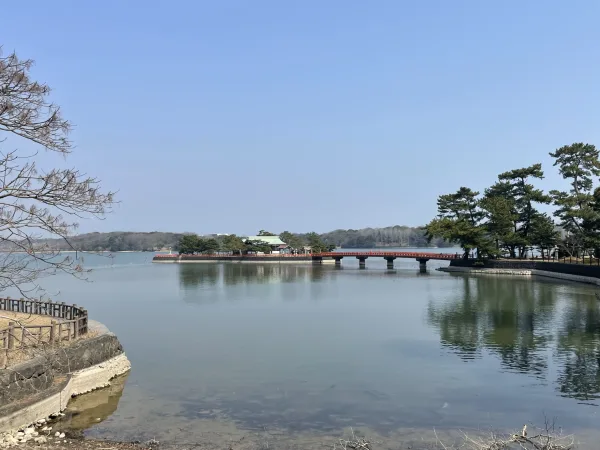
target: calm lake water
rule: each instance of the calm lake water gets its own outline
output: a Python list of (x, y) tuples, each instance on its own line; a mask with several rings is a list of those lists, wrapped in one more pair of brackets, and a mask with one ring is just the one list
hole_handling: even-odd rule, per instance
[(546, 414), (570, 432), (595, 429), (600, 423), (600, 305), (591, 286), (540, 278), (530, 279), (499, 276), (476, 276), (449, 274), (433, 270), (449, 263), (429, 261), (427, 274), (419, 274), (416, 260), (396, 260), (396, 270), (387, 270), (383, 259), (369, 258), (366, 270), (359, 270), (357, 260), (346, 258), (343, 267), (277, 264), (151, 264), (151, 253), (122, 253), (113, 258), (86, 256), (86, 266), (95, 268), (89, 283), (62, 276), (46, 278), (43, 284), (61, 301), (80, 304), (118, 335), (133, 366), (132, 373), (109, 390), (72, 404), (72, 426), (96, 437), (175, 440), (181, 431), (192, 437), (215, 427), (226, 433), (232, 430), (281, 430), (286, 433), (334, 433), (346, 427), (365, 427), (383, 435), (402, 429), (519, 428), (525, 423), (541, 424)]

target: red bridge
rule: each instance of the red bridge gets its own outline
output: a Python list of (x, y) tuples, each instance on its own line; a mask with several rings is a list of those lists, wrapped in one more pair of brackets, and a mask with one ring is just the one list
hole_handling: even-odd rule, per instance
[(386, 259), (388, 268), (393, 268), (393, 261), (397, 258), (414, 258), (419, 262), (421, 271), (426, 271), (426, 262), (429, 260), (451, 260), (461, 258), (458, 254), (423, 252), (395, 252), (373, 251), (365, 252), (355, 251), (353, 252), (325, 252), (313, 255), (313, 260), (320, 261), (324, 258), (330, 258), (334, 259), (336, 265), (341, 265), (341, 262), (344, 257), (354, 257), (358, 259), (360, 267), (366, 267), (366, 258), (373, 257), (382, 257)]
[(230, 253), (204, 254), (199, 255), (159, 254), (155, 255), (152, 261), (159, 262), (181, 262), (182, 260), (186, 262), (197, 261), (249, 261), (260, 262), (261, 260), (270, 262), (288, 260), (306, 261), (320, 264), (325, 259), (330, 261), (334, 260), (336, 265), (340, 267), (343, 257), (355, 257), (359, 262), (359, 266), (363, 269), (366, 265), (366, 260), (371, 257), (379, 257), (384, 258), (387, 262), (387, 267), (392, 269), (394, 265), (393, 261), (397, 258), (408, 258), (417, 260), (420, 264), (421, 271), (426, 271), (426, 262), (430, 260), (447, 260), (460, 259), (461, 255), (448, 253), (416, 252), (354, 251), (352, 252), (328, 252), (309, 254), (288, 254), (234, 255)]

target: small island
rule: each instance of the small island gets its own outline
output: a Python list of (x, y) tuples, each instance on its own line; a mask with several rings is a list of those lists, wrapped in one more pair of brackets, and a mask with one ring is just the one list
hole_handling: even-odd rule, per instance
[[(221, 236), (217, 239), (213, 237), (202, 237), (195, 234), (187, 234), (182, 236), (177, 246), (178, 253), (158, 254), (153, 258), (153, 262), (162, 263), (185, 262), (258, 262), (264, 263), (301, 262), (314, 262), (314, 255), (334, 250), (337, 246), (323, 242), (318, 233), (308, 233), (306, 240), (287, 232), (282, 233), (278, 236), (262, 229), (256, 236), (247, 236), (241, 237), (234, 234)], [(319, 258), (320, 263), (324, 258)]]

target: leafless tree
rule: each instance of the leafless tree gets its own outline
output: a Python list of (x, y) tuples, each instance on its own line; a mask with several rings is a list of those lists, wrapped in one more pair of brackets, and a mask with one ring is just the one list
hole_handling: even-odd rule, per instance
[(80, 219), (87, 217), (103, 217), (111, 208), (114, 202), (112, 192), (102, 192), (98, 179), (90, 177), (76, 169), (46, 169), (38, 168), (36, 161), (39, 151), (26, 153), (15, 148), (13, 141), (34, 143), (40, 150), (56, 154), (64, 159), (74, 148), (68, 137), (72, 125), (61, 116), (60, 108), (48, 100), (50, 89), (48, 85), (30, 79), (30, 70), (34, 61), (19, 59), (15, 53), (6, 56), (0, 55), (0, 291), (15, 287), (26, 297), (39, 296), (43, 294), (38, 282), (41, 276), (61, 272), (80, 277), (86, 272), (75, 257), (59, 253), (39, 240), (43, 238), (59, 238), (68, 243)]

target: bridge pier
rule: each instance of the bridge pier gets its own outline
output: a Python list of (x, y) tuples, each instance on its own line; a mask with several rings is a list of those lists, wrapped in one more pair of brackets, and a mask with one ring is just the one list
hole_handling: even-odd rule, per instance
[(314, 264), (322, 264), (328, 262), (335, 263), (335, 267), (340, 269), (343, 257), (356, 257), (359, 262), (359, 267), (363, 270), (366, 266), (366, 260), (370, 257), (380, 257), (386, 260), (388, 269), (394, 269), (394, 260), (398, 258), (407, 258), (414, 259), (419, 262), (420, 273), (427, 273), (427, 261), (432, 260), (445, 260), (447, 261), (457, 259), (458, 255), (442, 253), (422, 252), (381, 252), (377, 251), (363, 252), (357, 251), (355, 252), (326, 252), (316, 253), (312, 255), (312, 260)]
[(366, 268), (366, 259), (369, 257), (367, 256), (356, 256), (356, 257), (359, 261), (359, 268), (363, 269)]

